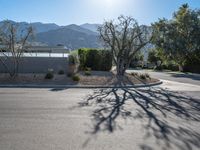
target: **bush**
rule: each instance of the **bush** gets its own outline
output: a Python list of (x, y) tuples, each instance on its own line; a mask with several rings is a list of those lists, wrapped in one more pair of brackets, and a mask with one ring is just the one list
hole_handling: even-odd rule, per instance
[(59, 70), (58, 74), (61, 75), (65, 74), (64, 73), (64, 71), (63, 70)]
[(74, 75), (72, 78), (73, 81), (79, 81), (80, 79), (81, 78), (77, 75)]
[(165, 63), (159, 66), (155, 66), (154, 69), (155, 70), (163, 71), (161, 70), (166, 69), (173, 71), (178, 71), (179, 69), (178, 65), (173, 61), (166, 61)]
[(139, 75), (140, 79), (145, 80), (146, 80), (146, 75), (145, 74), (141, 74)]
[(87, 50), (86, 59), (86, 67), (88, 67), (92, 69), (93, 70), (101, 70), (101, 58), (102, 60), (101, 55), (99, 51), (100, 50), (93, 49), (89, 49), (91, 50)]
[(156, 66), (155, 65), (154, 70), (158, 70), (159, 71), (163, 70), (163, 68), (160, 64), (160, 66)]
[(45, 74), (45, 79), (52, 79), (54, 77), (54, 73), (53, 69), (48, 69), (48, 71), (46, 75)]
[(91, 68), (87, 67), (86, 66), (85, 71), (91, 71)]
[(85, 68), (91, 68), (93, 70), (103, 71), (107, 71), (111, 70), (112, 66), (112, 56), (111, 52), (107, 50), (93, 49), (89, 49), (83, 48), (85, 49), (80, 49), (79, 48), (78, 53), (80, 64), (80, 68), (81, 70), (85, 70)]
[(80, 68), (82, 71), (85, 67), (86, 69), (86, 62), (87, 50), (89, 50), (84, 48), (82, 49), (78, 49), (78, 56), (80, 64)]
[(145, 78), (149, 78), (150, 79), (151, 78), (149, 74), (147, 73), (143, 74), (147, 77)]
[(179, 66), (173, 62), (168, 62), (166, 65), (168, 70), (177, 71), (179, 71)]
[(134, 72), (132, 72), (131, 75), (134, 76), (138, 76), (138, 73)]
[(140, 79), (145, 80), (148, 78), (151, 79), (150, 75), (147, 73), (143, 73), (145, 74), (141, 74), (139, 75)]
[(88, 76), (92, 75), (91, 74), (91, 72), (89, 71), (85, 71), (85, 75)]
[(106, 50), (102, 50), (100, 51), (101, 57), (100, 63), (101, 61), (100, 66), (100, 70), (105, 71), (110, 71), (112, 67), (112, 62), (113, 58), (112, 60), (112, 55), (111, 51)]
[(45, 79), (52, 79), (54, 76), (52, 72), (48, 72), (45, 76)]

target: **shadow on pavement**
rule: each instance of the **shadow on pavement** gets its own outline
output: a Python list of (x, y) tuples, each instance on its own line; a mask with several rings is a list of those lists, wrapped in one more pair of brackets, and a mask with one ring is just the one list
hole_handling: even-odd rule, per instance
[(179, 73), (167, 73), (169, 74), (173, 77), (178, 78), (189, 78), (193, 80), (200, 80), (200, 75), (193, 74)]
[[(172, 149), (169, 147), (174, 147), (181, 150), (189, 150), (200, 147), (200, 131), (192, 128), (188, 123), (192, 122), (197, 123), (200, 121), (200, 100), (185, 96), (181, 93), (165, 90), (161, 88), (154, 88), (132, 89), (126, 89), (124, 88), (120, 89), (114, 88), (112, 89), (103, 89), (95, 90), (93, 94), (89, 95), (83, 102), (79, 103), (79, 107), (92, 107), (95, 109), (92, 113), (92, 119), (94, 127), (91, 132), (92, 135), (96, 135), (98, 133), (102, 131), (106, 131), (113, 132), (118, 129), (122, 128), (118, 123), (117, 119), (132, 119), (134, 123), (134, 121), (138, 120), (144, 123), (144, 128), (146, 134), (144, 138), (147, 139), (153, 137), (156, 141), (156, 143), (162, 142), (162, 149)], [(140, 143), (140, 150), (153, 150), (150, 145), (146, 145), (145, 143)]]
[(51, 89), (50, 90), (50, 91), (55, 92), (62, 91), (67, 89), (69, 88), (53, 88)]

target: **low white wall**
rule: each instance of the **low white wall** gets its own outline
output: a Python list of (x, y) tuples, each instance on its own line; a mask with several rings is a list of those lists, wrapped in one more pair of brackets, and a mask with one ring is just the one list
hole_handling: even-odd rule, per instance
[[(68, 58), (64, 57), (22, 57), (20, 61), (19, 69), (19, 73), (47, 73), (48, 69), (53, 69), (55, 73), (56, 73), (61, 70), (63, 70), (66, 74), (67, 70), (68, 62)], [(0, 61), (0, 73), (5, 73), (6, 71), (6, 70), (2, 63)], [(6, 62), (9, 66), (11, 69), (13, 65), (9, 58), (8, 60), (7, 58)]]

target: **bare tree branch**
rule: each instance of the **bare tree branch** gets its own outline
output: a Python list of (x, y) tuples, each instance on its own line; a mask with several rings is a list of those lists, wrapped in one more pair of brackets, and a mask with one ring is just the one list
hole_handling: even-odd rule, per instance
[[(0, 56), (0, 61), (9, 73), (11, 77), (15, 76), (18, 74), (19, 64), (21, 57), (25, 49), (25, 45), (26, 45), (29, 38), (33, 33), (33, 31), (32, 27), (27, 28), (27, 33), (24, 34), (19, 37), (18, 25), (16, 24), (14, 24), (8, 21), (5, 21), (3, 25), (1, 26), (0, 31), (0, 36), (1, 42), (0, 44), (4, 46), (4, 51), (7, 51), (4, 53), (1, 49), (0, 53), (1, 51), (2, 56)], [(12, 62), (12, 66), (9, 65), (8, 62)], [(11, 56), (9, 55), (10, 53), (11, 55)], [(13, 67), (13, 69), (10, 68)], [(21, 32), (23, 32), (22, 30)]]
[(106, 21), (100, 28), (99, 26), (100, 39), (111, 49), (113, 56), (114, 61), (117, 67), (117, 74), (120, 75), (124, 75), (124, 74), (135, 54), (139, 51), (149, 42), (150, 38), (148, 38), (148, 33), (146, 29), (139, 26), (136, 20), (131, 17), (120, 16), (119, 18), (118, 16), (118, 22), (112, 21)]

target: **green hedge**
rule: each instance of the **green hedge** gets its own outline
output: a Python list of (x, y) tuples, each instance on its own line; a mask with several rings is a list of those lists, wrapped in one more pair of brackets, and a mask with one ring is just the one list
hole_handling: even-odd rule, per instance
[(84, 48), (83, 48), (78, 50), (78, 53), (80, 65), (80, 69), (84, 70), (86, 68), (91, 68), (92, 70), (103, 71), (107, 71), (111, 70), (112, 66), (112, 56), (111, 52), (107, 50), (94, 49)]

